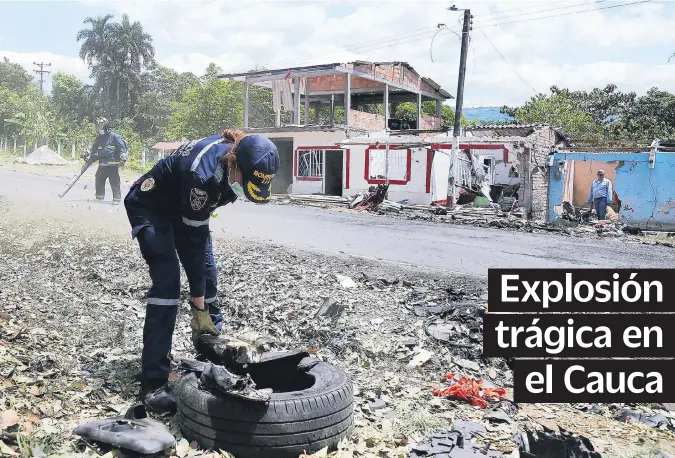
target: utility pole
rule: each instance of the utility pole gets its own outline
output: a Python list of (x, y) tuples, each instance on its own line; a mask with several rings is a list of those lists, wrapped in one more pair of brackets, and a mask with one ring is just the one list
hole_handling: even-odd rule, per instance
[(41, 63), (34, 62), (34, 65), (40, 68), (40, 70), (34, 70), (35, 73), (40, 75), (39, 80), (41, 93), (43, 93), (44, 74), (48, 74), (51, 72), (49, 71), (44, 70), (44, 67), (50, 67), (52, 63), (48, 63), (40, 62)]
[[(458, 139), (461, 128), (461, 122), (463, 103), (463, 96), (469, 40), (469, 33), (471, 29), (471, 14), (470, 9), (464, 9), (463, 25), (461, 47), (460, 61), (458, 79), (458, 85), (456, 97), (455, 120), (453, 130), (453, 142), (451, 154), (451, 161), (448, 185), (448, 192), (446, 206), (450, 208), (454, 208), (454, 199), (456, 192), (457, 159)], [(461, 11), (453, 5), (449, 10), (454, 11)]]

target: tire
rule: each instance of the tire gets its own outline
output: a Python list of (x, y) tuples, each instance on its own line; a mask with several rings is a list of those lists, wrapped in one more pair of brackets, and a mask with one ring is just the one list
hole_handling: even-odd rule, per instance
[[(236, 458), (295, 458), (304, 453), (313, 453), (324, 448), (335, 449), (339, 441), (351, 434), (353, 427), (353, 384), (341, 369), (308, 356), (300, 365), (313, 364), (306, 372), (306, 389), (273, 393), (268, 403), (253, 402), (241, 398), (216, 396), (209, 392), (198, 389), (198, 377), (193, 373), (186, 375), (173, 387), (178, 409), (175, 418), (184, 436), (191, 441), (195, 441), (204, 449), (223, 450), (234, 454)], [(279, 371), (265, 371), (273, 374), (275, 379), (282, 377)], [(251, 374), (261, 388), (266, 387), (256, 377)], [(296, 376), (304, 371), (295, 371)]]

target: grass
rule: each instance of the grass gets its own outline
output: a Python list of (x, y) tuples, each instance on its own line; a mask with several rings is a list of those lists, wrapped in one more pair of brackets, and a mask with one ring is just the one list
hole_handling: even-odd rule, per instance
[(411, 415), (408, 421), (404, 423), (397, 423), (394, 428), (396, 435), (407, 437), (415, 435), (425, 436), (439, 430), (447, 429), (448, 425), (448, 421), (443, 418), (436, 416), (426, 412), (422, 412)]

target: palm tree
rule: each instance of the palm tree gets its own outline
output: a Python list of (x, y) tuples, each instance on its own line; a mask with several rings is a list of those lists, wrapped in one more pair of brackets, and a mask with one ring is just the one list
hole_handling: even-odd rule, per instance
[(119, 29), (124, 57), (124, 78), (127, 90), (129, 105), (129, 111), (133, 113), (141, 88), (141, 75), (144, 68), (148, 68), (154, 66), (154, 56), (155, 52), (152, 42), (152, 37), (143, 30), (142, 24), (138, 21), (131, 23), (127, 15), (124, 13)]
[(97, 18), (87, 17), (83, 23), (91, 26), (91, 29), (83, 29), (78, 32), (76, 38), (78, 42), (82, 41), (79, 54), (80, 58), (86, 62), (91, 71), (91, 77), (95, 79), (97, 86), (101, 89), (107, 86), (107, 97), (105, 100), (104, 106), (109, 115), (110, 99), (110, 87), (108, 79), (111, 61), (111, 45), (114, 35), (114, 24), (109, 22), (114, 17), (111, 13)]
[(141, 75), (144, 69), (154, 65), (154, 48), (152, 44), (152, 37), (144, 31), (141, 22), (131, 22), (128, 16), (124, 13), (121, 23), (107, 22), (114, 16), (108, 15), (93, 19), (88, 17), (83, 23), (91, 25), (91, 29), (84, 29), (77, 33), (78, 41), (84, 40), (80, 52), (80, 56), (88, 65), (96, 82), (95, 91), (100, 93), (104, 91), (107, 93), (106, 102), (108, 116), (119, 118), (129, 116), (133, 116), (135, 107), (141, 88)]

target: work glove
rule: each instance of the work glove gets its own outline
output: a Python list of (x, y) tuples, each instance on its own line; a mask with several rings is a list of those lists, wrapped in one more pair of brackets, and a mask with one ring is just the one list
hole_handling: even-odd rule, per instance
[(207, 334), (217, 336), (221, 333), (218, 331), (213, 323), (207, 307), (203, 310), (197, 308), (191, 300), (190, 302), (190, 306), (192, 310), (192, 317), (191, 324), (193, 345), (196, 345), (200, 335)]

